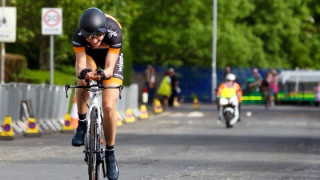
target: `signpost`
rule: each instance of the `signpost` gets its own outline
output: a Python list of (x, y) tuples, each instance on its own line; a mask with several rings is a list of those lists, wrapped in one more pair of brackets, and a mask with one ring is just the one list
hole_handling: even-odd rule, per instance
[(4, 80), (5, 62), (5, 42), (15, 42), (16, 40), (16, 7), (5, 7), (5, 3), (3, 0), (2, 5), (2, 7), (0, 7), (0, 32), (1, 52), (1, 68), (0, 73), (1, 71), (0, 78), (0, 83), (3, 84), (4, 84)]
[(62, 9), (60, 8), (42, 8), (42, 35), (50, 35), (50, 85), (53, 86), (54, 82), (54, 78), (53, 80), (54, 74), (54, 35), (61, 35), (62, 33)]

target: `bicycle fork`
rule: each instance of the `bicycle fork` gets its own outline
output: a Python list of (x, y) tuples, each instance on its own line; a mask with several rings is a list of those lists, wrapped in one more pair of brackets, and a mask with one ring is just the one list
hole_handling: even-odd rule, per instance
[[(103, 139), (102, 122), (102, 111), (100, 107), (98, 105), (97, 98), (93, 98), (93, 103), (92, 101), (93, 106), (91, 106), (88, 112), (90, 112), (88, 114), (94, 113), (97, 115), (96, 120), (95, 127), (96, 125), (96, 138), (95, 145), (96, 149), (93, 153), (96, 155), (97, 159), (96, 165), (98, 166), (101, 162), (102, 166), (103, 174), (104, 178), (108, 175), (106, 174), (105, 159), (105, 151), (103, 148), (104, 141)], [(88, 164), (88, 159), (90, 151), (88, 147), (89, 140), (88, 142), (88, 140), (92, 132), (90, 130), (90, 126), (88, 126), (86, 137), (86, 140), (85, 145), (86, 143), (85, 150), (82, 152), (85, 153), (85, 157), (84, 159), (87, 164)], [(87, 118), (88, 120), (88, 124), (90, 125), (91, 118)], [(95, 107), (95, 110), (98, 112), (92, 112), (93, 107)]]

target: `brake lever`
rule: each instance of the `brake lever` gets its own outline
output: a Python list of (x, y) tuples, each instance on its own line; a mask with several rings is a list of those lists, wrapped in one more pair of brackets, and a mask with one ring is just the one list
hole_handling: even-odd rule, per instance
[(65, 85), (66, 98), (68, 98), (68, 89), (72, 86), (68, 85)]
[(119, 99), (121, 99), (121, 93), (123, 89), (123, 85), (120, 85), (119, 90)]

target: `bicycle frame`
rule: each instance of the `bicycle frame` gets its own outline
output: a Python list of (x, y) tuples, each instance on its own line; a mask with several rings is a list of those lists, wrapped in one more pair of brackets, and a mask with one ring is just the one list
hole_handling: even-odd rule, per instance
[[(100, 164), (102, 164), (103, 176), (104, 178), (106, 175), (104, 164), (104, 149), (100, 146), (102, 146), (104, 141), (100, 139), (104, 138), (102, 126), (102, 117), (103, 117), (101, 108), (99, 102), (99, 97), (101, 96), (101, 92), (98, 87), (92, 87), (89, 89), (91, 96), (91, 100), (87, 115), (87, 123), (88, 123), (86, 136), (85, 137), (85, 148), (83, 152), (84, 152), (86, 157), (91, 157), (91, 161), (89, 160), (88, 164), (90, 167), (88, 168), (89, 178), (96, 180), (99, 180)], [(94, 144), (91, 144), (94, 148), (96, 152), (89, 152), (93, 149), (90, 147), (90, 139), (93, 134), (95, 140)], [(95, 120), (95, 124), (91, 124), (93, 113), (95, 113), (97, 116)], [(95, 126), (95, 132), (92, 134), (91, 129), (91, 125)], [(89, 153), (94, 154), (95, 158), (94, 158), (87, 154), (91, 154)], [(98, 112), (93, 112), (91, 111), (95, 110)], [(93, 164), (91, 165), (89, 164), (90, 162)], [(94, 178), (91, 177), (93, 176)]]
[[(104, 89), (115, 89), (119, 88), (120, 94), (119, 92), (119, 97), (121, 100), (121, 95), (122, 85), (118, 86), (102, 86), (100, 81), (95, 84), (93, 84), (86, 80), (88, 86), (75, 86), (65, 85), (66, 96), (68, 99), (68, 94), (67, 92), (69, 88), (80, 88), (87, 89), (90, 94), (90, 103), (87, 114), (87, 131), (85, 137), (85, 148), (83, 152), (85, 153), (85, 160), (88, 164), (88, 168), (89, 180), (98, 180), (101, 173), (99, 173), (101, 169), (100, 166), (102, 163), (103, 177), (106, 177), (106, 172), (105, 168), (104, 163), (105, 154), (104, 153), (105, 149), (101, 148), (101, 147), (104, 142), (104, 137), (102, 125), (103, 119), (103, 112), (99, 102), (99, 99), (101, 95), (101, 91)], [(95, 119), (94, 124), (91, 123), (93, 115), (96, 115)], [(98, 112), (93, 112), (94, 109)], [(91, 141), (94, 140), (94, 142)]]
[[(87, 121), (88, 125), (90, 125), (91, 121), (91, 116), (93, 107), (94, 108), (96, 108), (98, 112), (97, 113), (98, 115), (96, 124), (97, 126), (97, 135), (103, 135), (102, 132), (102, 126), (101, 128), (102, 122), (102, 110), (99, 103), (99, 99), (98, 99), (101, 95), (101, 90), (100, 92), (99, 87), (95, 87), (95, 86), (89, 89), (90, 92), (94, 92), (91, 95), (91, 101), (88, 109), (87, 116)], [(84, 140), (87, 140), (88, 139), (89, 131), (90, 126), (88, 126), (87, 127), (87, 132), (86, 137), (88, 137)], [(89, 142), (85, 143), (86, 144)]]

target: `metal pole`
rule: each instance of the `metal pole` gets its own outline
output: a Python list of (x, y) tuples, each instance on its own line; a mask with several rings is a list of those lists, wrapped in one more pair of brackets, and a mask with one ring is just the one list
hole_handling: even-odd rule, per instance
[(3, 42), (1, 42), (1, 84), (4, 84), (5, 83), (4, 79), (5, 73), (4, 74), (5, 68), (5, 43)]
[[(0, 57), (1, 63), (1, 71), (0, 75), (1, 79), (0, 78), (0, 83), (3, 84), (5, 83), (4, 79), (5, 73), (4, 74), (5, 68), (5, 43), (3, 42), (1, 42), (1, 59)], [(2, 7), (6, 7), (5, 6), (6, 1), (4, 0), (2, 0)]]
[(53, 64), (54, 58), (54, 35), (50, 35), (50, 86), (53, 86), (54, 84), (54, 62)]
[(213, 38), (212, 61), (212, 100), (214, 101), (216, 98), (217, 79), (216, 74), (216, 52), (217, 32), (217, 0), (213, 0)]

